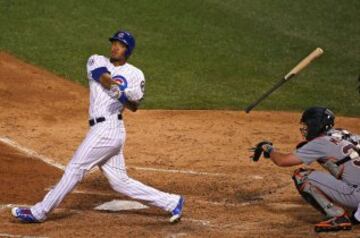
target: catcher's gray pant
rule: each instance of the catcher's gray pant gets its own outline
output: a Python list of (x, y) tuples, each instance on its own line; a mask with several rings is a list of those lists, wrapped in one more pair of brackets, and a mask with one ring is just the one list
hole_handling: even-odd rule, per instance
[(337, 179), (328, 173), (317, 171), (313, 171), (308, 177), (308, 179), (312, 184), (318, 188), (327, 196), (334, 202), (345, 207), (352, 209), (356, 209), (360, 201), (360, 187), (355, 187), (352, 185), (350, 185), (345, 182), (341, 180)]
[(341, 180), (337, 179), (328, 173), (303, 169), (299, 169), (295, 171), (294, 176), (295, 183), (300, 193), (309, 203), (323, 212), (329, 217), (337, 216), (341, 215), (345, 212), (342, 207), (352, 209), (356, 209), (360, 201), (360, 188), (349, 184)]
[(176, 206), (180, 197), (179, 195), (166, 193), (145, 185), (135, 180), (128, 177), (126, 171), (123, 153), (123, 147), (125, 140), (125, 130), (123, 122), (118, 120), (117, 116), (113, 118), (107, 118), (105, 122), (99, 123), (91, 127), (86, 137), (75, 153), (72, 159), (66, 168), (63, 176), (57, 185), (51, 190), (47, 194), (42, 201), (33, 206), (31, 210), (36, 219), (42, 221), (46, 219), (49, 212), (58, 206), (68, 193), (70, 193), (83, 178), (86, 172), (95, 166), (98, 165), (101, 170), (108, 180), (113, 189), (132, 198), (145, 201), (166, 211), (171, 212)]

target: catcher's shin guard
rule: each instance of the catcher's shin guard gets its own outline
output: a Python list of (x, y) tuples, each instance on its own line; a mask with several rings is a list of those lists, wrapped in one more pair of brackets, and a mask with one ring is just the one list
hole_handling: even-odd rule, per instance
[(334, 204), (331, 201), (319, 188), (315, 186), (308, 180), (308, 176), (310, 175), (313, 170), (309, 170), (300, 168), (295, 171), (293, 177), (294, 183), (300, 194), (306, 201), (329, 218), (339, 217), (345, 214), (345, 210), (341, 207)]

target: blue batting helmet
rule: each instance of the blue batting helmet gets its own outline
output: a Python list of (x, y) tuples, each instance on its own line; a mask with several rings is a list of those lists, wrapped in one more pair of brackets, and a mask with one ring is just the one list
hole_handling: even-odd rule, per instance
[(117, 41), (121, 42), (127, 46), (127, 49), (125, 53), (125, 57), (128, 58), (132, 53), (135, 47), (135, 39), (131, 33), (126, 31), (119, 30), (119, 31), (114, 34), (110, 39), (109, 37), (109, 41), (114, 42), (112, 41)]

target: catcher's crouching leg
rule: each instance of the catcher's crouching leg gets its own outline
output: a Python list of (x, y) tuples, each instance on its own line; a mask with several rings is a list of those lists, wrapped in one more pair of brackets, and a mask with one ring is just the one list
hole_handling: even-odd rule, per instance
[(347, 215), (345, 210), (341, 207), (336, 205), (322, 192), (320, 188), (319, 188), (310, 182), (308, 176), (314, 171), (310, 169), (306, 169), (300, 168), (294, 171), (293, 178), (296, 187), (302, 197), (310, 204), (325, 215), (330, 219), (319, 223), (315, 225), (315, 231), (318, 232), (328, 231), (349, 230), (351, 229), (351, 223)]

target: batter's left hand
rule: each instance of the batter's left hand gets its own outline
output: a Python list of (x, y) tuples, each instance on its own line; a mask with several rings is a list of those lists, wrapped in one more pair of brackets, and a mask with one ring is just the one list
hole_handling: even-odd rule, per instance
[(249, 150), (254, 153), (249, 157), (255, 162), (257, 162), (260, 158), (262, 155), (266, 158), (270, 158), (270, 153), (272, 152), (273, 148), (273, 143), (269, 141), (262, 141), (258, 143), (257, 144), (256, 146), (249, 149)]

